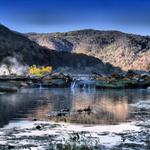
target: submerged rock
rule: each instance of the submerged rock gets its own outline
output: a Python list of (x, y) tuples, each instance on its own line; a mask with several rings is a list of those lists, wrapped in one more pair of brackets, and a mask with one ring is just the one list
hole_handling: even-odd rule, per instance
[(43, 127), (39, 126), (41, 125), (37, 125), (35, 128), (39, 130)]
[(35, 119), (34, 117), (33, 121), (37, 121), (36, 117)]
[(8, 145), (8, 149), (14, 149), (16, 147), (12, 145)]
[(15, 87), (10, 87), (4, 86), (0, 86), (0, 92), (4, 92), (9, 93), (17, 92), (18, 89)]

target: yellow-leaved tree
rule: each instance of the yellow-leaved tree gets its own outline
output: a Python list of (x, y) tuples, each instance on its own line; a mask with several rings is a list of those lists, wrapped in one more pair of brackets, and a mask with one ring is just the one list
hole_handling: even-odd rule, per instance
[(39, 67), (38, 67), (35, 65), (31, 66), (29, 69), (29, 73), (30, 75), (41, 76), (51, 73), (52, 73), (52, 67), (51, 66), (47, 66), (43, 67), (45, 66)]

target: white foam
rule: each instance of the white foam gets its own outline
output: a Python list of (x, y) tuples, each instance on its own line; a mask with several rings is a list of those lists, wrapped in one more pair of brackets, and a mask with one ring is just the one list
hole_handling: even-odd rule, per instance
[(150, 109), (150, 100), (145, 100), (147, 101), (140, 101), (134, 104), (131, 104), (131, 106), (141, 109)]

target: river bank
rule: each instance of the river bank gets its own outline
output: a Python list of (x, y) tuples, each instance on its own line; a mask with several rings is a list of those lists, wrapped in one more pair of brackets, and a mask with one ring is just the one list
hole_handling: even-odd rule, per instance
[(44, 76), (39, 77), (37, 76), (17, 76), (13, 75), (7, 76), (0, 76), (0, 84), (1, 82), (0, 88), (0, 92), (17, 92), (18, 89), (23, 88), (66, 88), (70, 87), (77, 88), (90, 88), (90, 87), (98, 89), (128, 89), (141, 88), (145, 89), (149, 87), (150, 87), (150, 75), (148, 74), (138, 74), (131, 72), (124, 74), (101, 75), (95, 74), (84, 75), (84, 74), (81, 75), (77, 74), (75, 76), (71, 74), (64, 74), (60, 73), (48, 74)]

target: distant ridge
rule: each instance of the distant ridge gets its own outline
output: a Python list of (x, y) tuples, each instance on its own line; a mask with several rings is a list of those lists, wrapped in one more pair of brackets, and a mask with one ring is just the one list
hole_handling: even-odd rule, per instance
[(41, 34), (35, 33), (29, 33), (25, 35), (29, 38), (29, 39), (34, 41), (40, 45), (52, 49), (59, 51), (66, 51), (76, 53), (81, 53), (96, 57), (105, 62), (111, 63), (113, 65), (119, 67), (124, 70), (130, 70), (128, 69), (139, 70), (144, 70), (148, 71), (150, 68), (150, 36), (143, 36), (132, 34), (125, 33), (118, 31), (102, 31), (90, 29), (84, 29), (86, 30), (82, 30), (60, 33), (45, 33)]

